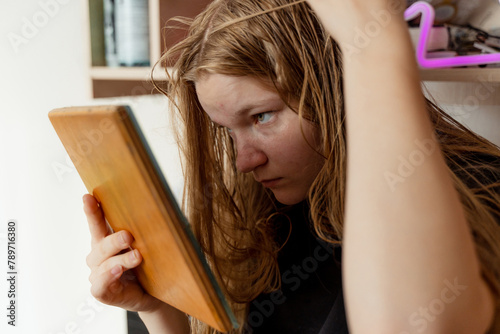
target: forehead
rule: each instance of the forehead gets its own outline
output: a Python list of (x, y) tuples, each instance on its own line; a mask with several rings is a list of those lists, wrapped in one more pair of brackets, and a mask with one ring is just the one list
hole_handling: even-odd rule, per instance
[(215, 74), (203, 74), (195, 83), (196, 91), (199, 98), (203, 100), (223, 99), (232, 99), (235, 101), (251, 96), (255, 98), (257, 97), (252, 94), (257, 94), (258, 96), (267, 97), (277, 95), (276, 90), (271, 85), (266, 83), (264, 80), (249, 76), (235, 76), (213, 73)]
[(266, 106), (265, 104), (282, 102), (278, 93), (263, 81), (253, 77), (247, 76), (231, 76), (220, 74), (205, 74), (195, 83), (196, 91), (199, 100), (204, 110), (208, 113), (211, 118), (217, 114), (222, 112), (236, 115), (241, 114), (253, 109)]

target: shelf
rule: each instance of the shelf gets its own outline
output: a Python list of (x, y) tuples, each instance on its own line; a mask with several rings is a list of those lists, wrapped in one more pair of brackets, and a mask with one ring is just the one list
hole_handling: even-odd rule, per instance
[[(154, 87), (151, 78), (152, 67), (104, 67), (96, 66), (90, 68), (92, 87), (92, 91), (94, 98), (145, 95), (156, 94), (160, 93)], [(167, 80), (167, 74), (164, 68), (160, 67), (156, 67), (154, 72), (153, 77), (156, 82), (163, 82)]]
[[(102, 10), (103, 0), (89, 0), (84, 2), (83, 9), (87, 18), (87, 32), (84, 42), (88, 47), (88, 60), (90, 76), (89, 84), (94, 97), (105, 97), (142, 94), (148, 94), (152, 93), (151, 73), (152, 67), (106, 67), (104, 58), (103, 19), (103, 14)], [(170, 29), (166, 32), (165, 27), (169, 19), (176, 16), (182, 16), (193, 17), (209, 4), (212, 0), (149, 0), (150, 58), (150, 63), (155, 64), (161, 56), (165, 49), (173, 45), (182, 39), (186, 33), (186, 29)], [(422, 82), (449, 84), (453, 82), (462, 84), (487, 83), (496, 87), (500, 85), (500, 67), (494, 67), (480, 68), (421, 69), (420, 74)], [(155, 80), (164, 81), (168, 78), (163, 68), (157, 67), (154, 73)], [(178, 26), (175, 22), (170, 21), (168, 25)]]
[[(96, 66), (90, 68), (90, 75), (93, 80), (114, 80), (137, 81), (150, 81), (152, 68), (150, 67), (114, 67)], [(164, 69), (160, 67), (156, 67), (154, 73), (154, 78), (158, 80), (166, 80), (167, 77)]]
[[(450, 68), (446, 69), (421, 69), (420, 73), (422, 81), (467, 82), (483, 82), (500, 83), (500, 68)], [(108, 80), (149, 81), (152, 67), (114, 67), (96, 66), (91, 68), (90, 75), (93, 80)], [(158, 80), (166, 80), (167, 77), (164, 68), (157, 67), (154, 72), (154, 78)]]
[[(107, 97), (146, 94), (152, 94), (151, 71), (153, 67), (106, 67), (104, 39), (103, 10), (103, 0), (88, 0), (83, 2), (82, 8), (86, 19), (86, 34), (83, 40), (88, 49), (87, 53), (90, 77), (89, 84), (93, 97)], [(212, 0), (148, 0), (149, 18), (150, 64), (155, 64), (160, 58), (165, 49), (175, 44), (184, 38), (187, 32), (186, 27), (182, 29), (171, 29), (165, 32), (165, 27), (170, 18), (177, 16), (193, 17), (202, 11)], [(166, 80), (167, 76), (163, 68), (157, 67), (154, 73), (154, 79), (160, 81)], [(177, 26), (174, 21), (168, 24)]]
[(479, 82), (500, 83), (500, 68), (495, 67), (485, 68), (458, 68), (436, 69), (420, 69), (421, 80), (424, 81), (458, 82)]

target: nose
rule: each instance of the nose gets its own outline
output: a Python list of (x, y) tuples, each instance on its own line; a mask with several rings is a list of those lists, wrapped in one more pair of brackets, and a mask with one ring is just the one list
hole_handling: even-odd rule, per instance
[(268, 159), (266, 155), (259, 147), (256, 143), (248, 138), (238, 138), (236, 147), (237, 149), (236, 166), (238, 170), (243, 173), (247, 173), (252, 172), (256, 168), (266, 163)]

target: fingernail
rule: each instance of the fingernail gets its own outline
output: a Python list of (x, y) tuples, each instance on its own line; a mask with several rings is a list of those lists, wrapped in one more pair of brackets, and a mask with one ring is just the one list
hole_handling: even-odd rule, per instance
[(122, 268), (121, 270), (121, 266), (118, 265), (116, 266), (111, 269), (111, 273), (113, 276), (117, 276), (117, 275), (121, 274)]
[(120, 233), (120, 235), (121, 241), (123, 245), (128, 245), (129, 243), (129, 238), (127, 234), (125, 233)]
[(138, 258), (137, 250), (132, 250), (130, 253), (130, 260), (134, 262), (135, 262), (139, 259)]

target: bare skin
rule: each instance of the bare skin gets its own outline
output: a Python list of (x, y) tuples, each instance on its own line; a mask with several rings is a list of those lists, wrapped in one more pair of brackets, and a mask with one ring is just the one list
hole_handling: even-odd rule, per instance
[[(406, 157), (422, 148), (415, 144), (417, 140), (436, 144), (431, 123), (428, 118), (421, 89), (418, 69), (403, 14), (405, 0), (310, 0), (309, 2), (346, 55), (344, 63), (347, 142), (348, 146), (347, 181), (343, 267), (346, 307), (350, 329), (354, 333), (485, 333), (493, 318), (493, 296), (481, 275), (479, 262), (460, 201), (439, 148), (425, 155), (425, 160), (414, 172), (396, 187), (390, 187), (384, 175), (398, 167), (398, 156)], [(444, 312), (417, 326), (411, 323), (410, 316), (441, 297), (447, 283), (456, 281), (464, 289), (458, 298), (447, 304)], [(365, 47), (354, 53), (351, 47), (355, 45), (355, 32), (375, 24), (382, 13), (386, 15), (385, 27), (381, 27)]]

